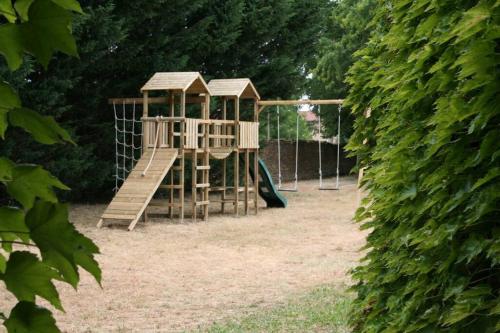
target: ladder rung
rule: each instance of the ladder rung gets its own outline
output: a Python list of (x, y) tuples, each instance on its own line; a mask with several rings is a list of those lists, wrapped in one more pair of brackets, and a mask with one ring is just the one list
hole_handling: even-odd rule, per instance
[(199, 170), (210, 170), (210, 166), (197, 166), (196, 169)]
[(183, 185), (160, 185), (159, 188), (162, 189), (182, 189), (183, 187)]
[(199, 183), (201, 184), (196, 184), (196, 188), (206, 188), (210, 186), (210, 184), (208, 183)]
[(196, 204), (196, 206), (200, 206), (207, 205), (211, 202), (209, 201), (197, 201)]
[(214, 200), (209, 200), (213, 203), (234, 203), (234, 199), (212, 199)]
[(172, 203), (165, 202), (164, 200), (162, 201), (151, 201), (148, 206), (153, 207), (181, 207), (181, 203), (176, 203), (178, 202)]
[(182, 167), (180, 166), (174, 166), (173, 165), (172, 170), (179, 171), (183, 170), (182, 169)]

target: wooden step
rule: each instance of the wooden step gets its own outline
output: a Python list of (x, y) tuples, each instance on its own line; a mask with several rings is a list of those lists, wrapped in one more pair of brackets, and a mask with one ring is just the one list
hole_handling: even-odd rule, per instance
[(196, 206), (202, 206), (207, 205), (211, 202), (209, 201), (198, 201), (194, 204), (196, 204)]
[(210, 170), (210, 166), (198, 166), (197, 165), (196, 170)]
[(185, 186), (181, 185), (160, 185), (159, 189), (181, 189)]
[(210, 187), (210, 184), (208, 183), (199, 183), (201, 184), (196, 184), (196, 188), (206, 188)]
[(160, 200), (155, 200), (150, 202), (149, 205), (149, 206), (154, 207), (166, 207), (164, 208), (173, 207), (181, 207), (181, 203), (178, 202), (170, 203), (167, 201), (166, 200), (168, 199), (164, 199)]

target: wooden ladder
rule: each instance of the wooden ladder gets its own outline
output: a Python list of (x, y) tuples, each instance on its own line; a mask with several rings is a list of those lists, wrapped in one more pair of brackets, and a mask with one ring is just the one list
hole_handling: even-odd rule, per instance
[(210, 190), (209, 175), (210, 168), (209, 159), (209, 153), (207, 149), (201, 152), (197, 151), (197, 149), (193, 149), (192, 154), (192, 218), (195, 222), (197, 218), (198, 209), (201, 209), (204, 222), (208, 219), (209, 197), (209, 188)]
[[(174, 218), (175, 208), (179, 209), (178, 217), (179, 217), (181, 224), (184, 219), (184, 195), (185, 189), (184, 185), (185, 171), (185, 158), (184, 153), (180, 153), (177, 157), (176, 161), (171, 169), (169, 180), (169, 185), (165, 186), (169, 191), (168, 198), (168, 214), (171, 219)], [(178, 202), (175, 201), (175, 191), (178, 191)], [(176, 183), (176, 178), (179, 183)]]

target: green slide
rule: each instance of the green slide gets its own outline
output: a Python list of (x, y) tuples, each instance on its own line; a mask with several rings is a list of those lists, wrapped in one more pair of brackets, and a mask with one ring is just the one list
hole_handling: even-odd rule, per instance
[[(287, 204), (287, 199), (279, 192), (274, 183), (267, 167), (263, 160), (259, 158), (259, 173), (261, 180), (259, 184), (259, 193), (262, 198), (266, 201), (267, 207), (274, 208), (286, 208)], [(254, 171), (251, 167), (250, 172), (251, 177), (254, 179), (255, 175)]]

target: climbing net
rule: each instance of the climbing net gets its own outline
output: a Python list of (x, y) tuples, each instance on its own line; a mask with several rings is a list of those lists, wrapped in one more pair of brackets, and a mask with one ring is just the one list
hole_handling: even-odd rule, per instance
[(113, 102), (115, 137), (115, 185), (114, 190), (116, 193), (139, 159), (142, 148), (142, 124), (141, 120), (136, 118), (136, 105), (134, 101), (131, 111), (127, 110), (125, 102), (123, 101), (121, 113), (117, 109), (117, 105)]

